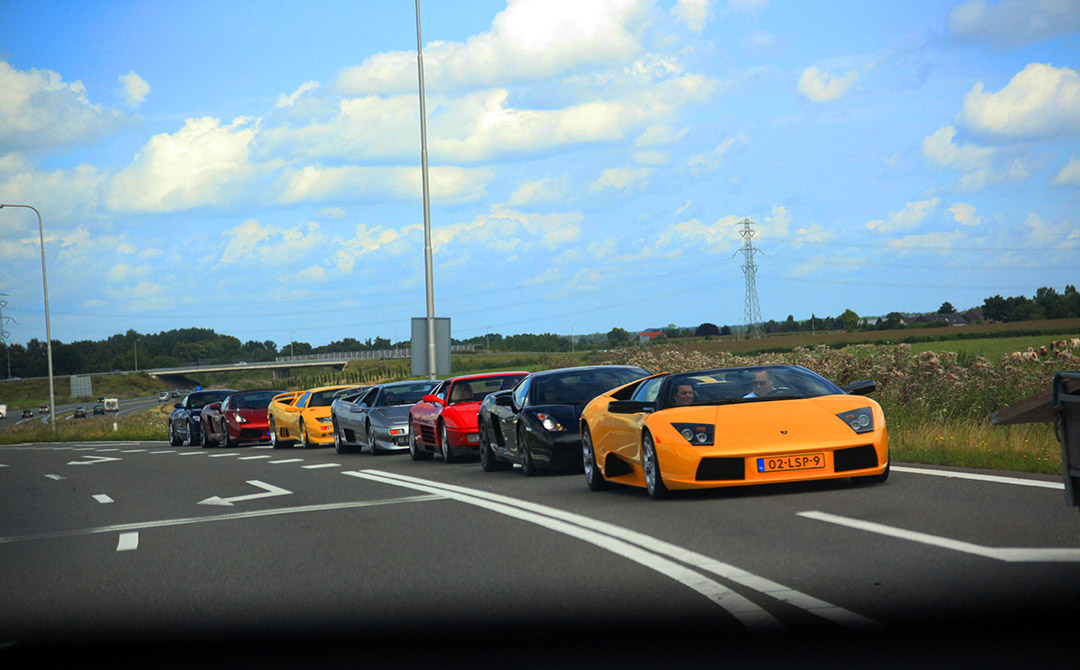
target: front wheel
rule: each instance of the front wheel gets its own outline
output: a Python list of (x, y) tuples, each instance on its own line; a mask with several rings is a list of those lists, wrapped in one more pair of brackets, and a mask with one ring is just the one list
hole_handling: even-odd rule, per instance
[(456, 459), (452, 453), (445, 424), (446, 423), (440, 422), (439, 427), (439, 436), (443, 457), (445, 463), (453, 463)]
[(305, 425), (301, 418), (298, 428), (300, 440), (300, 445), (302, 449), (309, 449), (313, 447), (308, 437)]
[(593, 491), (600, 491), (606, 487), (606, 481), (600, 470), (595, 456), (595, 452), (590, 432), (586, 426), (582, 431), (583, 459), (583, 463), (586, 481), (589, 488)]
[(518, 432), (518, 446), (521, 469), (524, 476), (528, 477), (532, 477), (538, 474), (538, 470), (531, 456), (531, 451), (529, 449), (525, 431), (519, 425)]
[(377, 455), (376, 439), (371, 425), (369, 422), (366, 426), (367, 440), (367, 444), (370, 455)]
[(183, 441), (176, 433), (175, 424), (170, 422), (169, 429), (169, 439), (170, 445), (175, 447), (182, 445)]
[(650, 434), (646, 433), (643, 437), (644, 474), (647, 492), (652, 500), (658, 500), (666, 497), (668, 491), (663, 482), (660, 470), (656, 451), (653, 439)]

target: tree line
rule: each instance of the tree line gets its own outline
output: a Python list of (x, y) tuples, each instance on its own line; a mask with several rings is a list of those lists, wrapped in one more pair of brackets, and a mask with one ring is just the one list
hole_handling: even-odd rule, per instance
[[(65, 375), (175, 367), (194, 364), (207, 365), (240, 361), (257, 362), (273, 360), (279, 356), (378, 350), (410, 346), (407, 341), (394, 342), (382, 337), (361, 340), (346, 338), (317, 347), (305, 342), (294, 341), (280, 346), (272, 340), (242, 342), (238, 338), (202, 328), (186, 328), (145, 335), (132, 329), (100, 341), (52, 342), (54, 374)], [(642, 331), (630, 331), (617, 327), (607, 332), (568, 336), (551, 333), (506, 335), (490, 333), (452, 342), (494, 352), (567, 352), (577, 349), (607, 349), (636, 344)], [(1040, 287), (1032, 297), (996, 295), (986, 298), (980, 308), (982, 318), (988, 321), (1012, 322), (1080, 317), (1080, 295), (1074, 285), (1067, 285), (1062, 293), (1050, 287)], [(809, 332), (847, 330), (889, 330), (907, 327), (905, 315), (893, 311), (881, 318), (867, 319), (848, 309), (839, 315), (797, 320), (790, 314), (785, 321), (770, 320), (760, 325), (766, 333)], [(0, 365), (5, 377), (38, 377), (47, 375), (47, 355), (45, 343), (34, 338), (25, 345), (0, 343)], [(695, 327), (680, 327), (673, 324), (652, 330), (649, 339), (724, 336), (739, 333), (743, 326), (703, 323)], [(949, 315), (957, 313), (951, 304), (946, 301), (919, 326), (947, 325)]]

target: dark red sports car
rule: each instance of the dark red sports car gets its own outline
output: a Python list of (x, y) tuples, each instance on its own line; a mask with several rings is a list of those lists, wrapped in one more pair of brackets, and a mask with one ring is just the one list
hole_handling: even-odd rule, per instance
[(518, 371), (461, 376), (445, 380), (420, 402), (414, 405), (409, 414), (409, 424), (410, 454), (413, 460), (429, 459), (438, 450), (448, 463), (465, 454), (475, 455), (479, 454), (479, 441), (477, 416), (481, 401), (491, 392), (512, 388), (529, 373)]
[(204, 447), (215, 447), (222, 443), (228, 449), (242, 444), (258, 442), (268, 442), (270, 438), (268, 428), (268, 407), (272, 397), (286, 392), (281, 390), (255, 390), (232, 393), (219, 403), (213, 403), (203, 408), (201, 416)]

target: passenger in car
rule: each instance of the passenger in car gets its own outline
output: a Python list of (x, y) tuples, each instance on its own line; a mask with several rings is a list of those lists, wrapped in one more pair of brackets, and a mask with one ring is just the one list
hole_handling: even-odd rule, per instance
[(695, 393), (693, 385), (688, 382), (678, 384), (673, 392), (672, 401), (674, 406), (686, 406), (692, 404), (695, 399)]
[(744, 396), (746, 398), (757, 398), (766, 396), (774, 390), (771, 373), (767, 370), (763, 369), (755, 372), (751, 385), (752, 391)]

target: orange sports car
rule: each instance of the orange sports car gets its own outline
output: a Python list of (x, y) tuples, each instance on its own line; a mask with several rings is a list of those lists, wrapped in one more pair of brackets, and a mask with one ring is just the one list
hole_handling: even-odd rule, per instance
[(784, 365), (732, 368), (657, 375), (617, 388), (593, 399), (581, 413), (581, 427), (585, 476), (590, 489), (599, 490), (608, 482), (644, 487), (653, 499), (663, 498), (669, 490), (708, 488), (848, 477), (862, 483), (883, 483), (889, 476), (889, 446), (884, 414), (877, 403), (863, 396), (876, 388), (874, 381), (859, 381), (841, 388), (805, 367)]
[(274, 397), (268, 406), (268, 423), (271, 445), (275, 448), (288, 448), (299, 442), (303, 448), (333, 444), (333, 430), (330, 407), (337, 393), (341, 390), (355, 388), (355, 385), (336, 385), (314, 388), (309, 390), (284, 393)]

